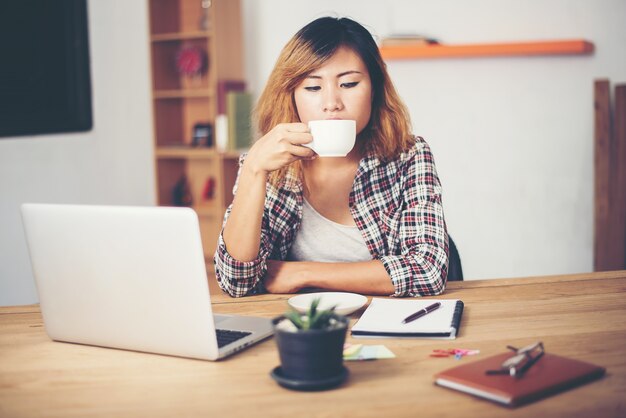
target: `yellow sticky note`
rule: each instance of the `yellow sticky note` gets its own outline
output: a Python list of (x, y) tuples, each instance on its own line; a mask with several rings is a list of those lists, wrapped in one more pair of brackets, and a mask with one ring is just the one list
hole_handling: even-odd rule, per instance
[(362, 344), (357, 344), (353, 345), (348, 345), (344, 348), (343, 355), (345, 357), (351, 357), (358, 353), (361, 349), (362, 348)]

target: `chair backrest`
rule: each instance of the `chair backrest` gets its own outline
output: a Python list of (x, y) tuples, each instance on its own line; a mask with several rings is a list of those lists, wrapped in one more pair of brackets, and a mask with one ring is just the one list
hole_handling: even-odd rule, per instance
[(447, 281), (463, 281), (463, 274), (460, 256), (457, 248), (454, 242), (449, 235), (449, 261), (448, 276)]

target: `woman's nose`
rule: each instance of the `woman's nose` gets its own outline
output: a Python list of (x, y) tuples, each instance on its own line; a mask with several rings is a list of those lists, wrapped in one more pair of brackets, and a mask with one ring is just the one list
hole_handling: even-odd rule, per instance
[(342, 109), (342, 103), (338, 89), (330, 88), (326, 88), (324, 96), (324, 112), (332, 112), (337, 111)]

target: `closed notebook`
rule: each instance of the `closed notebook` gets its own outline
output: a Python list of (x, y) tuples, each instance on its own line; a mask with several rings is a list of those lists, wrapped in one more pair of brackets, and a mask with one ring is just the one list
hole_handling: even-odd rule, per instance
[(512, 353), (508, 352), (452, 368), (435, 375), (435, 384), (490, 400), (508, 406), (515, 406), (531, 402), (601, 377), (605, 372), (604, 368), (588, 363), (548, 353), (544, 354), (522, 377), (514, 378), (507, 374), (503, 375), (487, 375), (485, 371), (498, 369), (505, 360), (511, 357)]
[(423, 338), (442, 339), (455, 339), (459, 331), (463, 310), (463, 302), (459, 300), (436, 300), (436, 302), (441, 302), (441, 307), (411, 322), (403, 323), (403, 319), (416, 312), (432, 304), (435, 300), (395, 299), (374, 298), (364, 313), (351, 330), (352, 336), (363, 337)]

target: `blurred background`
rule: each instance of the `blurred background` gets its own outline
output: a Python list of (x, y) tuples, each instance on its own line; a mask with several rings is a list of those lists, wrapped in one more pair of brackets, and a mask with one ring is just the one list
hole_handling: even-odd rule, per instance
[[(379, 1), (357, 0), (241, 0), (240, 16), (241, 44), (241, 72), (253, 104), (259, 95), (283, 45), (300, 28), (315, 18), (328, 15), (353, 18), (368, 28), (378, 41), (397, 34), (422, 35), (446, 44), (478, 44), (573, 39), (584, 39), (595, 45), (592, 54), (387, 60), (389, 73), (410, 111), (415, 134), (423, 136), (432, 148), (444, 192), (444, 207), (448, 228), (459, 249), (466, 280), (588, 272), (593, 270), (594, 186), (594, 81), (600, 78), (623, 84), (626, 80), (626, 3), (622, 0), (563, 0), (518, 2), (511, 0), (439, 1), (405, 0)], [(18, 207), (25, 202), (138, 205), (162, 204), (155, 181), (160, 162), (155, 157), (155, 128), (160, 111), (153, 102), (154, 30), (150, 30), (150, 3), (145, 1), (89, 0), (87, 6), (93, 128), (84, 132), (8, 137), (0, 139), (0, 305), (26, 304), (38, 301)]]

